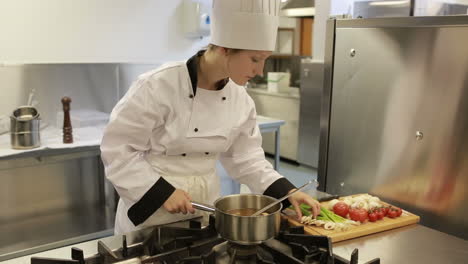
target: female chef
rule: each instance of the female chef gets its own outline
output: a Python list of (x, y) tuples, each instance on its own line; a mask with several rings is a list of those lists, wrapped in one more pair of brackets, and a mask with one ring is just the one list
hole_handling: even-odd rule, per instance
[[(107, 177), (114, 186), (120, 196), (116, 215), (115, 230), (117, 234), (128, 232), (142, 227), (179, 221), (193, 216), (194, 210), (191, 205), (190, 200), (211, 204), (220, 196), (220, 181), (216, 173), (215, 165), (218, 159), (231, 177), (250, 188), (255, 193), (261, 193), (278, 198), (294, 190), (295, 186), (275, 171), (265, 157), (261, 146), (262, 140), (256, 121), (255, 105), (242, 86), (250, 79), (257, 75), (262, 75), (264, 63), (275, 47), (278, 24), (279, 0), (213, 0), (211, 27), (211, 43), (207, 51), (200, 51), (186, 62), (174, 62), (165, 64), (159, 68), (141, 75), (113, 110), (102, 140), (101, 151)], [(297, 204), (306, 203), (312, 206), (314, 215), (321, 211), (318, 202), (303, 192), (296, 192), (284, 205), (292, 204), (296, 209), (297, 215), (302, 215)]]

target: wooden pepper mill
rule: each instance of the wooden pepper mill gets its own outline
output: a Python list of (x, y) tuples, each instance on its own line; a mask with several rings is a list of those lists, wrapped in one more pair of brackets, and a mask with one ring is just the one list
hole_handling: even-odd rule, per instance
[(63, 143), (73, 143), (73, 139), (72, 128), (70, 117), (70, 108), (71, 98), (67, 97), (63, 97), (61, 100), (63, 107), (64, 115), (63, 134)]

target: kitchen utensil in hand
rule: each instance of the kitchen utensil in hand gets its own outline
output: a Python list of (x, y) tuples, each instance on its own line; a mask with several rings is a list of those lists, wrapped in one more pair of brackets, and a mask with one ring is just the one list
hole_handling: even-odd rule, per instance
[(217, 210), (212, 206), (198, 202), (196, 202), (192, 201), (191, 203), (194, 208), (205, 211), (213, 213)]
[(281, 202), (286, 199), (293, 195), (295, 193), (303, 189), (309, 185), (315, 182), (317, 187), (318, 185), (318, 184), (317, 180), (314, 179), (301, 186), (297, 189), (295, 191), (291, 192), (284, 196), (280, 198), (274, 202), (266, 206), (253, 214), (251, 215), (253, 216), (257, 216), (268, 210), (270, 208)]

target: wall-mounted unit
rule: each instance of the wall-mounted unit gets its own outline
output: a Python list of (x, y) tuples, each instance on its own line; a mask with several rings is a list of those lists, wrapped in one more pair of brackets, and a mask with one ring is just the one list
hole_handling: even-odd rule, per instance
[(185, 36), (189, 38), (201, 38), (210, 35), (210, 27), (211, 19), (210, 15), (211, 6), (209, 1), (184, 0), (182, 3), (183, 13), (183, 28)]

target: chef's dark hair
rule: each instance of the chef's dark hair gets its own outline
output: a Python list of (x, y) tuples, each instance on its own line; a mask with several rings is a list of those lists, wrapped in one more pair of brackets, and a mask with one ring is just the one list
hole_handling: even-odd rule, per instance
[[(214, 44), (209, 44), (206, 48), (206, 50), (208, 50), (212, 51), (217, 48), (219, 48), (222, 46), (218, 46)], [(234, 54), (239, 52), (243, 50), (242, 49), (226, 48), (227, 49)]]

